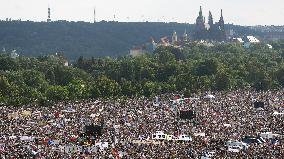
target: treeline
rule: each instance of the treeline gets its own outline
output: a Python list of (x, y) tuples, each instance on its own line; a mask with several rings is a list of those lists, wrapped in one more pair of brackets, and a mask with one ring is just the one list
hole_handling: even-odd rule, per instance
[[(0, 23), (0, 50), (4, 48), (8, 52), (15, 49), (20, 55), (29, 56), (35, 56), (46, 55), (56, 53), (63, 53), (69, 59), (75, 61), (79, 56), (90, 57), (102, 57), (107, 56), (116, 57), (126, 55), (132, 47), (143, 44), (150, 48), (151, 47), (150, 38), (153, 37), (156, 41), (165, 36), (171, 37), (174, 30), (181, 36), (186, 29), (190, 37), (194, 28), (193, 24), (169, 23), (147, 22), (133, 22), (129, 23), (123, 22), (98, 22), (94, 24), (82, 22), (54, 22), (50, 23), (42, 22), (21, 22), (17, 21), (13, 22), (1, 22)], [(246, 27), (230, 25), (226, 25), (226, 29), (233, 29), (238, 34), (243, 35), (248, 34), (259, 35), (255, 32)]]
[(183, 49), (179, 49), (171, 47), (160, 47), (152, 54), (146, 54), (135, 58), (127, 56), (116, 58), (86, 58), (80, 57), (73, 66), (64, 66), (64, 61), (62, 56), (43, 56), (35, 58), (22, 57), (16, 58), (12, 58), (7, 54), (0, 54), (0, 103), (7, 105), (19, 105), (28, 104), (47, 105), (54, 102), (95, 98), (107, 98), (127, 96), (151, 96), (162, 93), (173, 92), (182, 92), (188, 95), (194, 92), (205, 91), (209, 90), (216, 91), (222, 91), (248, 88), (257, 90), (282, 89), (284, 85), (284, 42), (278, 42), (273, 44), (274, 49), (270, 49), (264, 44), (253, 45), (250, 49), (244, 49), (240, 44), (222, 44), (211, 47), (196, 43), (192, 43)]
[(0, 49), (5, 48), (7, 52), (15, 49), (20, 54), (26, 56), (35, 56), (46, 55), (56, 53), (63, 53), (68, 59), (76, 61), (79, 56), (90, 57), (103, 57), (107, 56), (116, 57), (125, 55), (129, 53), (129, 50), (135, 46), (147, 43), (148, 47), (150, 47), (150, 38), (152, 37), (157, 40), (164, 36), (171, 36), (175, 29), (180, 35), (183, 34), (184, 30), (191, 31), (192, 26), (187, 24), (171, 23), (150, 23), (134, 22), (130, 23), (122, 22), (98, 22), (94, 24), (93, 23), (77, 22), (53, 22), (49, 23), (43, 22), (0, 22)]

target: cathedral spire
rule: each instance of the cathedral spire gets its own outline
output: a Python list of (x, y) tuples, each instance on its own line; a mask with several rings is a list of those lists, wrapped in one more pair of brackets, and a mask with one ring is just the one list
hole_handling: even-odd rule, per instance
[(220, 21), (224, 22), (223, 13), (222, 8), (221, 10), (221, 14)]
[(221, 16), (219, 22), (219, 29), (224, 32), (225, 30), (225, 24), (224, 23), (223, 12), (221, 8)]
[(202, 6), (200, 6), (199, 16), (202, 16)]
[(210, 26), (211, 27), (212, 27), (214, 22), (213, 21), (213, 17), (211, 11), (209, 11), (208, 23)]

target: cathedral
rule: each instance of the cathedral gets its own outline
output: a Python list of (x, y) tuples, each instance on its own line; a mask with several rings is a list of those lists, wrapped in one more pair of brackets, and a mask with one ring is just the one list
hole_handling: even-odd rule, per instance
[(210, 11), (209, 12), (208, 23), (205, 22), (205, 18), (203, 15), (202, 11), (202, 7), (200, 7), (199, 15), (196, 20), (195, 28), (193, 36), (194, 40), (200, 40), (219, 41), (225, 41), (226, 39), (225, 28), (223, 16), (222, 11), (221, 9), (221, 16), (218, 23), (217, 21), (214, 25), (213, 17)]

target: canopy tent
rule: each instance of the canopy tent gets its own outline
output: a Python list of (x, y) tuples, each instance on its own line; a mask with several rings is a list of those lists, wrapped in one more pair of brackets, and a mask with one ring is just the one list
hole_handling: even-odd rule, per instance
[(203, 97), (206, 99), (215, 99), (215, 96), (210, 94), (207, 95)]
[(67, 109), (61, 111), (63, 112), (72, 113), (76, 112), (76, 110), (71, 108), (67, 108)]

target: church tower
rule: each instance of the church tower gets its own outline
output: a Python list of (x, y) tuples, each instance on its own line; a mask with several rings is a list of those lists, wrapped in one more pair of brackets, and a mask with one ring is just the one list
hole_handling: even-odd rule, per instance
[(210, 28), (213, 27), (213, 22), (214, 24), (213, 20), (213, 17), (211, 11), (209, 11), (208, 23), (210, 26)]
[(182, 37), (183, 38), (183, 42), (187, 42), (189, 40), (188, 35), (186, 30), (186, 28)]
[(51, 18), (50, 13), (51, 15), (51, 10), (49, 6), (48, 9), (48, 17), (47, 22), (51, 22)]
[(224, 21), (222, 9), (221, 10), (221, 16), (219, 22), (219, 26), (220, 30), (225, 30), (224, 23)]
[(177, 34), (176, 31), (174, 31), (172, 37), (172, 44), (175, 44), (178, 40)]
[(199, 40), (207, 38), (205, 37), (206, 33), (205, 24), (205, 17), (203, 17), (202, 11), (202, 7), (200, 6), (199, 16), (198, 16), (196, 20), (195, 31), (194, 38), (198, 40)]
[(196, 27), (202, 29), (200, 28), (204, 28), (205, 18), (206, 17), (203, 17), (202, 11), (202, 7), (200, 6), (199, 16), (197, 17), (196, 22)]
[(221, 10), (221, 15), (220, 19), (218, 23), (219, 27), (219, 39), (223, 41), (226, 40), (225, 26), (224, 21), (222, 9)]

